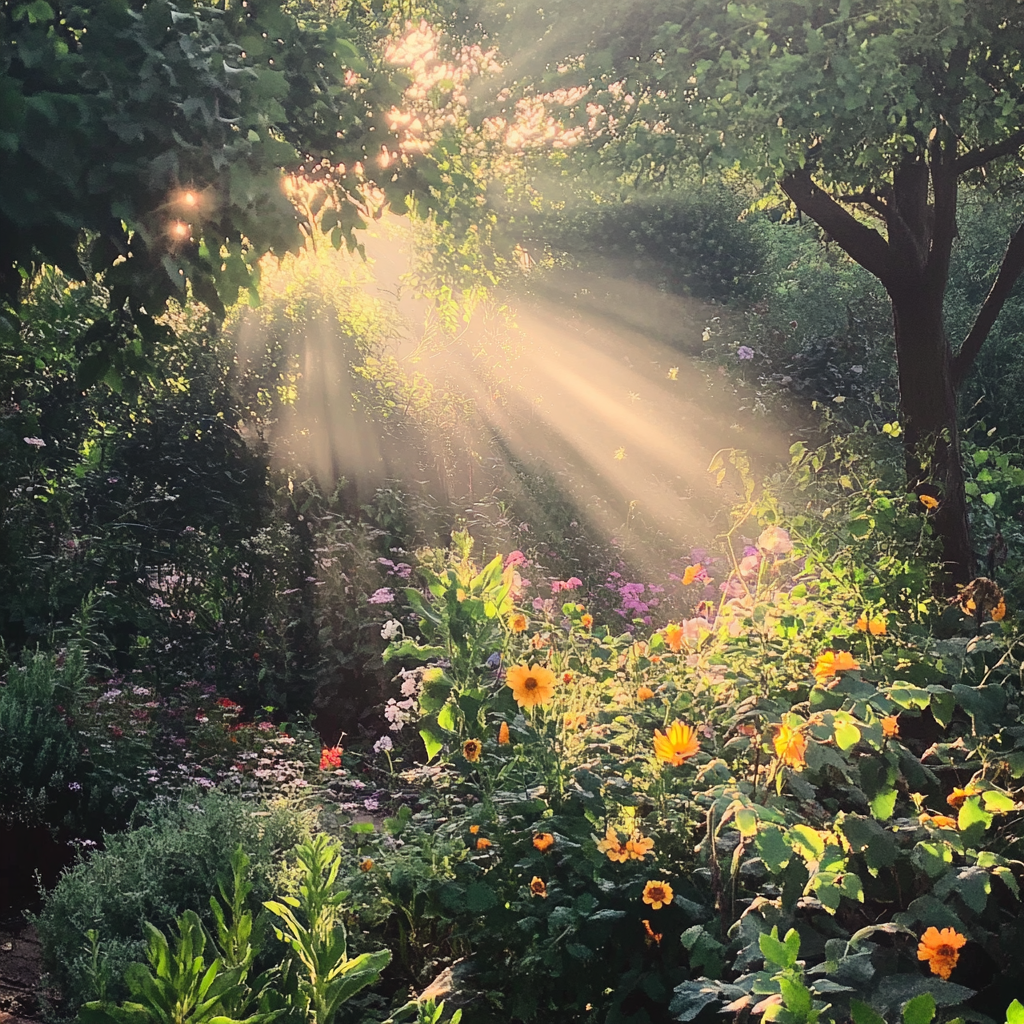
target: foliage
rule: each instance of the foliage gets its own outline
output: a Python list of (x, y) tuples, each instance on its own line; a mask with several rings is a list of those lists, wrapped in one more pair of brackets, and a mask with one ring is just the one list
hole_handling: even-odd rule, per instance
[(218, 877), (231, 868), (232, 851), (240, 843), (251, 859), (247, 910), (254, 911), (277, 890), (284, 855), (308, 834), (309, 819), (286, 805), (269, 806), (216, 793), (153, 806), (132, 831), (105, 835), (103, 849), (90, 854), (62, 877), (35, 919), (49, 980), (60, 1000), (60, 1012), (72, 1015), (82, 1003), (96, 997), (91, 959), (82, 942), (87, 932), (94, 929), (108, 979), (107, 998), (114, 1003), (129, 995), (123, 978), (129, 964), (139, 959), (145, 947), (142, 921), (165, 930), (184, 910), (191, 910), (211, 921), (207, 895), (217, 891)]

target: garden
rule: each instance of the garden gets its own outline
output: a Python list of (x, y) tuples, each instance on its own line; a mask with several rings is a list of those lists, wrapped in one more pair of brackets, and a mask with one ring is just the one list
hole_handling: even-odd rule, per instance
[(1020, 96), (1024, 16), (1012, 0), (842, 2), (528, 5), (131, 0), (67, 6), (36, 0), (0, 9), (0, 1024), (669, 1024), (1024, 1024), (1024, 645), (1024, 424), (1019, 414), (1024, 128)]

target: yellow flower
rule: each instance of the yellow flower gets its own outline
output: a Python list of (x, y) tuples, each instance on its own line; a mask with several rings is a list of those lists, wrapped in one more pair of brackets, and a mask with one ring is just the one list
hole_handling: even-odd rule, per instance
[(462, 750), (463, 754), (467, 761), (474, 762), (479, 761), (482, 751), (482, 744), (480, 740), (474, 739), (469, 739), (464, 742)]
[(625, 849), (629, 859), (642, 860), (648, 855), (653, 855), (654, 840), (648, 837), (644, 837), (638, 833), (634, 833), (633, 837), (625, 843)]
[(564, 717), (564, 727), (567, 731), (580, 729), (586, 725), (587, 721), (587, 716), (582, 713), (567, 713)]
[(881, 618), (874, 618), (868, 619), (866, 614), (862, 614), (856, 623), (856, 629), (862, 632), (869, 632), (873, 635), (885, 635), (887, 632), (887, 625), (885, 620)]
[(528, 625), (528, 620), (524, 614), (518, 613), (511, 616), (508, 622), (510, 630), (515, 633), (520, 633), (526, 630)]
[(547, 898), (548, 892), (547, 894), (546, 883), (542, 879), (535, 875), (530, 882), (530, 890), (532, 895)]
[(502, 722), (499, 729), (498, 740), (499, 745), (506, 745), (510, 743), (510, 735), (508, 725), (506, 722)]
[(623, 844), (616, 832), (610, 825), (606, 832), (606, 838), (596, 844), (599, 852), (605, 853), (609, 860), (613, 862), (624, 862), (629, 859), (629, 853), (624, 842)]
[(469, 830), (471, 834), (475, 834), (479, 833), (480, 829), (480, 824), (475, 824), (470, 826)]
[(959, 949), (966, 944), (967, 938), (952, 928), (945, 928), (940, 931), (933, 926), (928, 928), (923, 935), (918, 947), (918, 960), (927, 962), (932, 973), (948, 980), (959, 959)]
[(645, 701), (653, 698), (655, 694), (653, 690), (645, 685), (641, 685), (637, 691), (636, 696), (639, 701)]
[(367, 872), (373, 869), (374, 865), (374, 861), (370, 858), (366, 857), (359, 863), (359, 869), (364, 872)]
[(555, 840), (553, 835), (549, 833), (538, 833), (533, 836), (532, 843), (537, 850), (543, 852), (550, 848), (554, 844)]
[(594, 620), (592, 615), (588, 614), (584, 614), (581, 618), (581, 624), (583, 628), (589, 631), (592, 628)]
[(555, 675), (548, 669), (536, 664), (530, 667), (524, 664), (511, 667), (507, 673), (507, 685), (512, 688), (515, 701), (522, 707), (530, 707), (548, 702), (554, 694)]
[(883, 732), (883, 736), (887, 738), (899, 737), (899, 731), (898, 716), (885, 716), (880, 720)]
[(693, 583), (696, 578), (703, 572), (703, 566), (699, 563), (688, 566), (685, 570), (682, 581), (683, 585), (687, 586)]
[(774, 749), (781, 762), (789, 767), (798, 768), (804, 766), (806, 762), (805, 758), (807, 746), (807, 742), (800, 729), (794, 729), (785, 724), (780, 724), (774, 740)]
[(485, 837), (479, 837), (476, 841), (476, 848), (479, 850), (484, 850), (493, 845), (491, 840)]
[(673, 891), (669, 883), (651, 880), (646, 883), (643, 895), (643, 902), (650, 905), (655, 911), (672, 902), (673, 897)]
[(926, 825), (930, 824), (941, 829), (950, 829), (954, 830), (958, 829), (958, 822), (954, 819), (948, 816), (942, 815), (934, 815), (926, 812), (919, 815), (919, 820), (922, 825)]
[(672, 651), (678, 653), (681, 649), (683, 645), (683, 628), (677, 624), (669, 623), (663, 631), (666, 642)]
[(927, 494), (922, 494), (918, 497), (920, 502), (927, 510), (931, 511), (937, 508), (939, 504), (938, 500), (932, 496)]
[(848, 651), (826, 651), (818, 657), (813, 670), (814, 677), (820, 682), (836, 674), (841, 671), (858, 670), (860, 666)]
[(655, 730), (653, 743), (656, 756), (661, 760), (677, 766), (698, 753), (700, 746), (694, 728), (675, 720), (669, 728), (667, 734), (663, 734), (660, 730)]

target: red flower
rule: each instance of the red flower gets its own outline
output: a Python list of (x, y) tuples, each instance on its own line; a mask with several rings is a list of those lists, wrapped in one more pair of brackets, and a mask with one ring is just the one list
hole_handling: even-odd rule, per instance
[(323, 748), (321, 752), (320, 766), (320, 770), (337, 769), (341, 767), (341, 759), (343, 751), (340, 747)]

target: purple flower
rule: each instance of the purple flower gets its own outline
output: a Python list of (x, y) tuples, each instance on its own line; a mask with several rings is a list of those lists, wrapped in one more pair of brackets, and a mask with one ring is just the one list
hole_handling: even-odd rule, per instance
[(379, 808), (379, 802), (375, 799), (371, 797), (364, 800), (363, 803), (365, 810), (370, 812), (375, 811)]
[(368, 599), (369, 603), (377, 605), (389, 604), (393, 602), (395, 598), (394, 592), (390, 588), (382, 587), (375, 591)]
[(373, 744), (373, 750), (377, 753), (387, 752), (392, 750), (394, 745), (392, 740), (388, 735), (383, 735)]
[(754, 357), (754, 350), (748, 346), (743, 345), (738, 348), (736, 354), (737, 358), (741, 360), (752, 360)]

